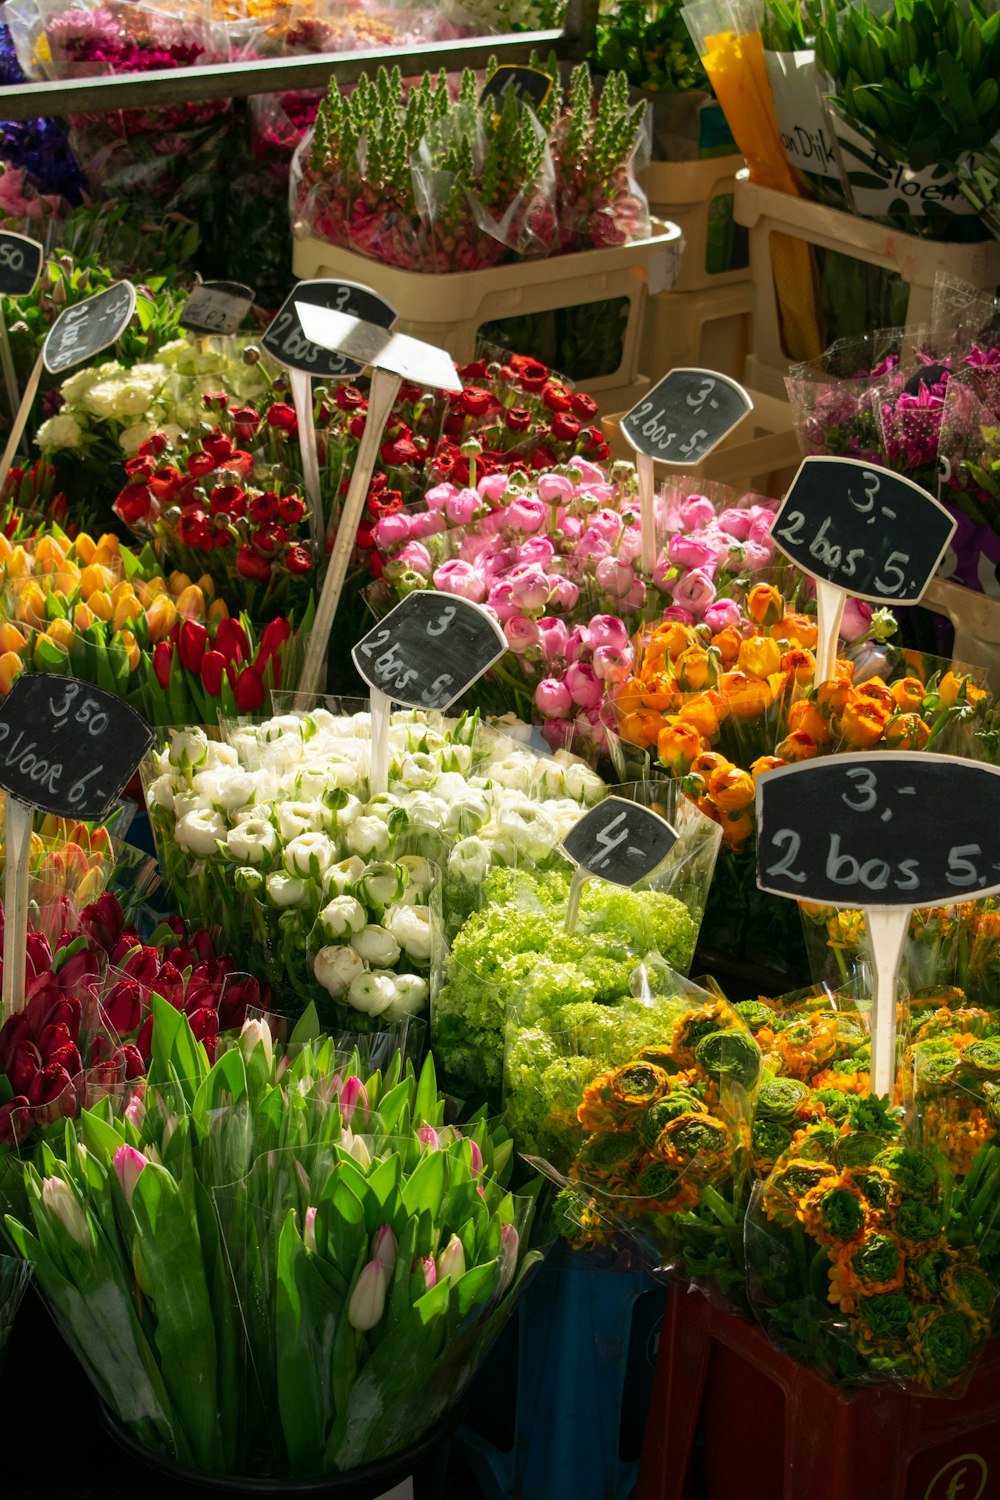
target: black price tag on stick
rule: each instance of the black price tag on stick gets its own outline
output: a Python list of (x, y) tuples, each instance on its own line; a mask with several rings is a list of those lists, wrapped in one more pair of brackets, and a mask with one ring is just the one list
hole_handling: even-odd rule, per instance
[(54, 815), (88, 821), (102, 819), (114, 803), (153, 741), (153, 732), (144, 720), (118, 697), (79, 680), (51, 674), (26, 674), (19, 678), (0, 706), (0, 784), (11, 796)]
[(417, 709), (445, 710), (505, 653), (508, 642), (495, 618), (479, 606), (461, 598), (429, 590), (410, 593), (355, 645), (351, 654), (363, 681), (393, 701)]
[(15, 297), (25, 296), (31, 293), (36, 285), (44, 257), (43, 247), (40, 243), (28, 237), (13, 232), (1, 231), (0, 236), (0, 295)]
[(546, 101), (553, 85), (551, 77), (540, 69), (515, 64), (501, 64), (491, 74), (484, 85), (480, 96), (481, 102), (490, 99), (496, 100), (498, 106), (502, 105), (503, 95), (512, 88), (536, 110)]
[(51, 374), (57, 374), (84, 362), (105, 348), (115, 343), (128, 325), (135, 310), (136, 293), (132, 283), (122, 280), (84, 301), (67, 308), (59, 315), (49, 332), (43, 347), (44, 368)]
[(197, 335), (232, 335), (238, 330), (255, 299), (253, 291), (242, 284), (226, 281), (202, 282), (193, 288), (186, 302), (179, 321), (182, 328)]
[(584, 874), (624, 886), (632, 886), (651, 875), (669, 854), (678, 836), (671, 824), (657, 813), (641, 804), (611, 795), (582, 816), (563, 841), (562, 848)]
[(1000, 768), (938, 754), (888, 752), (843, 754), (768, 771), (757, 779), (757, 880), (762, 890), (846, 908), (897, 906), (912, 908), (953, 903), (1000, 892)]
[(876, 604), (916, 604), (940, 565), (957, 524), (941, 504), (917, 484), (890, 471), (849, 458), (809, 457), (804, 459), (776, 515), (771, 534), (781, 551), (813, 578)]
[(308, 280), (297, 283), (262, 338), (262, 346), (284, 366), (318, 377), (354, 378), (361, 373), (363, 366), (347, 356), (314, 343), (304, 333), (298, 309), (303, 305), (342, 312), (389, 330), (393, 326), (397, 313), (390, 304), (369, 288), (348, 281)]
[(636, 452), (660, 462), (691, 466), (698, 465), (754, 408), (747, 392), (734, 380), (711, 370), (683, 367), (672, 370), (622, 420), (621, 431)]

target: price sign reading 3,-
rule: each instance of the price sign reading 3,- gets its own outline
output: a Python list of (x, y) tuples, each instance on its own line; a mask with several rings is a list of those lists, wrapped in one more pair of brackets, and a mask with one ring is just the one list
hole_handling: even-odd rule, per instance
[(34, 807), (59, 817), (98, 821), (107, 813), (152, 742), (154, 735), (144, 720), (116, 696), (81, 681), (53, 674), (22, 675), (0, 706), (0, 785), (6, 793), (6, 865), (3, 1005), (5, 1017), (23, 1002), (30, 838)]
[(873, 1091), (889, 1092), (894, 1077), (896, 980), (900, 955), (912, 910), (1000, 893), (1000, 768), (928, 753), (845, 754), (768, 771), (758, 779), (757, 882), (762, 889), (797, 899), (865, 910), (876, 972), (872, 1069)]

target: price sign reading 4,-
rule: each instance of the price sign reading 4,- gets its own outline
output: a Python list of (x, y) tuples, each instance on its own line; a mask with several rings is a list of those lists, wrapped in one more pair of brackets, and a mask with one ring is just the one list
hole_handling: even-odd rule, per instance
[(418, 709), (445, 710), (503, 655), (508, 643), (494, 616), (470, 601), (432, 591), (417, 591), (407, 596), (355, 645), (351, 654), (358, 671), (372, 691), (373, 740), (371, 781), (373, 791), (385, 791), (388, 709), (392, 701)]
[(777, 513), (771, 536), (782, 552), (816, 580), (820, 633), (816, 681), (831, 677), (835, 658), (837, 632), (848, 593), (881, 605), (918, 603), (940, 564), (957, 525), (944, 507), (917, 484), (885, 469), (848, 458), (809, 457), (804, 459)]
[(7, 847), (5, 905), (7, 916), (4, 951), (3, 1008), (5, 1017), (23, 1002), (31, 823), (34, 807), (61, 817), (97, 821), (105, 816), (154, 739), (144, 720), (114, 695), (77, 680), (47, 673), (22, 676), (0, 706), (0, 785), (6, 792), (6, 843)]
[(640, 803), (611, 795), (577, 820), (563, 842), (563, 851), (577, 866), (570, 889), (565, 930), (572, 931), (575, 927), (582, 889), (588, 880), (597, 878), (625, 886), (633, 886), (653, 873), (664, 861), (676, 842), (678, 835), (670, 823), (658, 813)]
[(655, 564), (655, 531), (653, 513), (654, 461), (695, 467), (753, 410), (752, 400), (740, 384), (717, 372), (699, 368), (681, 367), (670, 371), (622, 421), (622, 434), (637, 453), (642, 529), (642, 569), (649, 575)]
[(1000, 893), (1000, 768), (928, 753), (885, 752), (840, 755), (768, 771), (758, 779), (757, 882), (762, 889), (797, 899), (865, 910), (876, 975), (872, 1032), (872, 1089), (881, 1095), (891, 1090), (895, 1071), (896, 977), (911, 910)]

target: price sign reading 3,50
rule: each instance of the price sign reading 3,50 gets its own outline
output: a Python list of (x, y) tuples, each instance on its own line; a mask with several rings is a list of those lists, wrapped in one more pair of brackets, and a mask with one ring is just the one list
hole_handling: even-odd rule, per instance
[(369, 685), (393, 701), (414, 708), (445, 709), (503, 654), (507, 640), (494, 618), (477, 605), (463, 599), (429, 591), (418, 591), (409, 595), (353, 647), (352, 657), (360, 674)]
[(887, 752), (876, 755), (847, 754), (766, 772), (758, 781), (758, 885), (771, 892), (842, 907), (921, 907), (1000, 892), (1000, 768), (932, 754)]

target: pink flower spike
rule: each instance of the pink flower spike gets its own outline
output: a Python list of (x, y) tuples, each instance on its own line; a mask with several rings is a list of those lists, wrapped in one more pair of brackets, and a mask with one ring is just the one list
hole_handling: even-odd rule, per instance
[(359, 1128), (364, 1129), (368, 1124), (369, 1104), (367, 1092), (360, 1078), (352, 1074), (346, 1081), (340, 1095), (339, 1106), (342, 1121), (345, 1127), (351, 1126), (356, 1112), (360, 1106), (361, 1114), (358, 1122)]
[(317, 1254), (317, 1248), (315, 1224), (317, 1209), (314, 1205), (306, 1208), (304, 1221), (303, 1236), (304, 1247), (308, 1253)]
[(148, 1164), (147, 1158), (140, 1152), (129, 1146), (121, 1146), (113, 1153), (112, 1164), (117, 1176), (127, 1205), (131, 1207), (138, 1177)]
[(440, 1146), (440, 1141), (438, 1133), (433, 1127), (427, 1126), (422, 1126), (417, 1129), (416, 1134), (421, 1146), (425, 1146), (432, 1151), (438, 1150)]

